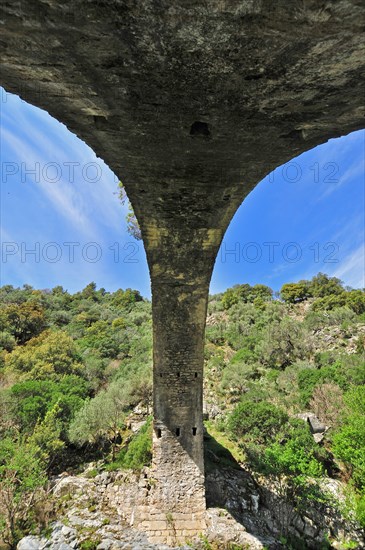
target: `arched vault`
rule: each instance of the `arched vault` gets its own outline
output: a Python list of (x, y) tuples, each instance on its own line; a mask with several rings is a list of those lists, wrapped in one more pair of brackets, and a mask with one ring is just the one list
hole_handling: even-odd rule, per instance
[(333, 137), (364, 127), (364, 85), (365, 61), (362, 0), (128, 0), (2, 0), (0, 18), (1, 86), (47, 111), (87, 143), (123, 181), (141, 226), (152, 279), (154, 330), (155, 429), (154, 454), (155, 481), (148, 514), (139, 518), (154, 540), (182, 539), (204, 529), (202, 394), (203, 338), (209, 281), (217, 250), (231, 218), (246, 195), (268, 172), (297, 155)]

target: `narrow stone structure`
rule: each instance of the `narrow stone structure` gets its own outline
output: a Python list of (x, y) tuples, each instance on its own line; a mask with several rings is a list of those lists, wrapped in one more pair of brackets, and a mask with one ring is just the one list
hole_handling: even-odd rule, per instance
[(149, 532), (151, 541), (175, 544), (189, 540), (204, 532), (206, 527), (205, 517), (206, 513), (204, 468), (202, 403), (203, 397), (204, 334), (210, 276), (218, 242), (208, 238), (206, 231), (197, 231), (192, 239), (189, 231), (178, 233), (160, 230), (154, 240), (147, 231), (147, 251), (152, 278), (154, 344), (154, 419), (153, 442), (153, 477), (149, 497), (150, 504), (145, 514), (141, 516), (141, 526)]
[(157, 282), (153, 285), (154, 352), (154, 422), (153, 449), (153, 467), (156, 484), (152, 491), (159, 507), (156, 516), (150, 514), (154, 507), (150, 507), (146, 528), (152, 535), (151, 540), (164, 540), (171, 543), (192, 539), (197, 533), (203, 533), (205, 529), (205, 505), (203, 441), (202, 401), (203, 357), (203, 337), (205, 321), (207, 288), (194, 287), (194, 283), (176, 280), (165, 285)]
[(363, 78), (365, 71), (363, 3), (358, 0), (305, 1), (251, 0), (75, 0), (5, 0), (1, 3), (0, 86), (49, 112), (90, 145), (124, 183), (140, 223), (151, 274), (154, 333), (154, 480), (149, 493), (150, 506), (138, 512), (139, 520), (153, 540), (168, 541), (188, 539), (204, 530), (204, 479), (202, 417), (203, 338), (209, 282), (216, 254), (227, 226), (242, 200), (267, 173), (303, 152), (331, 138), (364, 127)]

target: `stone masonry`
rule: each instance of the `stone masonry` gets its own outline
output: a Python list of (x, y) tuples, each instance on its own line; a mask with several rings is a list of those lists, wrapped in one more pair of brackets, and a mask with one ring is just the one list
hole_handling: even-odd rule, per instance
[(93, 148), (124, 183), (141, 227), (151, 275), (154, 331), (154, 483), (151, 506), (142, 516), (142, 525), (154, 540), (189, 537), (204, 530), (204, 474), (202, 444), (203, 337), (210, 276), (223, 235), (237, 207), (258, 182), (273, 169), (314, 146), (364, 126), (363, 78), (365, 61), (363, 23), (364, 10), (362, 0), (185, 0), (2, 0), (0, 8), (1, 35), (0, 40), (1, 69), (0, 84), (23, 99), (48, 111)]

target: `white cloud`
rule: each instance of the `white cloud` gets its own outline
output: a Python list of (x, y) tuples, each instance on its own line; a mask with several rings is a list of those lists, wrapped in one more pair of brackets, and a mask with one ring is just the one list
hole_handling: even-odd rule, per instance
[[(102, 240), (100, 225), (122, 232), (124, 216), (122, 207), (115, 194), (117, 190), (117, 181), (105, 163), (96, 157), (93, 151), (69, 132), (66, 127), (41, 111), (28, 106), (32, 111), (32, 118), (25, 117), (20, 108), (16, 124), (8, 117), (3, 120), (4, 125), (1, 130), (1, 139), (11, 153), (6, 162), (16, 162), (20, 168), (16, 177), (18, 181), (22, 170), (21, 163), (29, 170), (33, 170), (37, 162), (40, 167), (40, 177), (34, 184), (52, 206), (76, 231), (96, 240)], [(58, 181), (45, 181), (46, 168), (49, 163), (57, 163), (61, 177)], [(55, 177), (55, 170), (50, 167), (49, 178)], [(96, 173), (95, 164), (100, 178), (93, 182)], [(47, 138), (52, 134), (56, 135), (54, 139)], [(74, 180), (69, 178), (73, 170)], [(71, 168), (69, 162), (77, 163)], [(42, 127), (41, 132), (36, 128)]]
[(341, 263), (341, 265), (336, 269), (332, 271), (331, 275), (337, 277), (342, 280), (348, 285), (354, 288), (365, 288), (365, 248), (363, 244), (355, 250), (348, 254)]

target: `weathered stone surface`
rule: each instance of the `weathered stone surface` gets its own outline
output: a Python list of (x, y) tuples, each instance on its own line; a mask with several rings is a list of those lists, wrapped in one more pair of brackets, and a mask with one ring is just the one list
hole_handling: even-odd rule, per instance
[(20, 540), (17, 546), (17, 550), (42, 550), (44, 549), (47, 542), (46, 538), (41, 537), (31, 536), (26, 536), (28, 537), (24, 537), (21, 541)]
[(271, 548), (273, 548), (272, 541), (268, 540), (263, 541), (251, 534), (225, 510), (215, 509), (209, 509), (207, 512), (207, 521), (208, 525), (207, 532), (208, 540), (210, 540), (216, 544), (220, 544), (222, 548), (234, 543), (244, 548), (248, 548), (251, 550), (261, 550), (268, 547), (268, 542)]
[(54, 495), (57, 497), (61, 497), (67, 495), (73, 495), (78, 493), (80, 494), (86, 491), (91, 484), (90, 480), (86, 478), (75, 476), (68, 476), (60, 479), (56, 484), (54, 488)]
[[(235, 543), (244, 547), (259, 549), (265, 547), (275, 550), (281, 549), (280, 534), (295, 536), (310, 548), (316, 549), (320, 547), (326, 534), (334, 541), (356, 541), (359, 549), (365, 548), (364, 534), (359, 525), (349, 517), (343, 518), (334, 507), (314, 502), (304, 510), (295, 509), (290, 501), (283, 499), (272, 480), (265, 478), (254, 481), (251, 472), (241, 469), (217, 468), (208, 472), (206, 478), (208, 509), (205, 513), (193, 514), (192, 522), (186, 520), (186, 512), (174, 515), (174, 521), (180, 524), (181, 537), (194, 541), (197, 528), (201, 527), (200, 521), (204, 518), (206, 525), (206, 537), (215, 544)], [(96, 540), (113, 550), (117, 548), (148, 550), (168, 550), (160, 541), (163, 536), (171, 546), (177, 547), (176, 534), (171, 534), (166, 525), (167, 517), (162, 513), (157, 500), (154, 504), (150, 498), (152, 480), (150, 467), (142, 472), (123, 471), (110, 473), (106, 485), (99, 482), (102, 474), (90, 480), (78, 476), (85, 488), (83, 495), (76, 491), (67, 502), (59, 521), (53, 523), (51, 535), (45, 546), (51, 550), (59, 550), (59, 544), (66, 544), (76, 549), (84, 541)], [(336, 501), (345, 504), (345, 484), (335, 480), (324, 479), (321, 486), (324, 491), (331, 493)], [(137, 531), (141, 529), (140, 516), (145, 513), (150, 522), (155, 522), (148, 541), (145, 533)], [(191, 546), (196, 550), (202, 550), (203, 545), (198, 541)], [(94, 503), (90, 510), (89, 503)], [(37, 543), (42, 539), (36, 537)]]
[(24, 3), (5, 0), (1, 3), (1, 86), (49, 112), (90, 145), (98, 155), (104, 159), (125, 184), (142, 229), (152, 281), (154, 336), (155, 426), (154, 455), (156, 485), (153, 490), (162, 514), (181, 513), (181, 507), (199, 512), (204, 506), (202, 432), (202, 398), (203, 338), (209, 281), (217, 250), (233, 214), (249, 191), (272, 169), (304, 151), (335, 136), (344, 134), (364, 126), (363, 81), (365, 59), (362, 27), (363, 3), (359, 0), (300, 1), (204, 0), (153, 0), (28, 0)]

